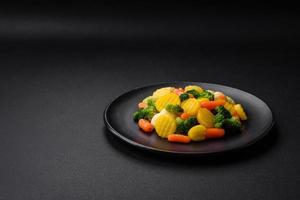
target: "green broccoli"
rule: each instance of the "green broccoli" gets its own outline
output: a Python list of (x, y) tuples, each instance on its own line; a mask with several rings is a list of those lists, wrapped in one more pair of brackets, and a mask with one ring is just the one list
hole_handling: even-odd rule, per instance
[(177, 125), (183, 122), (184, 120), (179, 117), (176, 117), (175, 121), (176, 119), (176, 123)]
[(197, 124), (198, 122), (196, 117), (190, 117), (184, 121), (184, 123), (186, 127), (188, 130)]
[(136, 121), (136, 122), (140, 120), (140, 119), (144, 119), (151, 120), (154, 115), (156, 112), (156, 111), (155, 107), (151, 106), (149, 106), (147, 107), (139, 110), (134, 113), (133, 116), (134, 121)]
[(200, 97), (200, 93), (198, 91), (194, 90), (189, 90), (185, 93), (192, 94), (195, 98), (199, 98)]
[(214, 117), (214, 126), (217, 128), (221, 128), (223, 124), (224, 119), (225, 119), (223, 114), (219, 113), (217, 113)]
[(178, 105), (169, 104), (166, 106), (166, 110), (171, 113), (178, 114), (183, 112), (183, 109)]
[(219, 107), (215, 108), (215, 112), (217, 113), (214, 117), (214, 126), (217, 128), (222, 128), (223, 124), (225, 119), (228, 119), (232, 117), (229, 111), (223, 106), (217, 106)]
[(187, 132), (186, 128), (184, 124), (184, 121), (181, 122), (180, 121), (178, 125), (177, 123), (177, 128), (176, 132), (179, 133), (187, 133)]
[(220, 114), (218, 115), (223, 115), (224, 119), (227, 118), (231, 118), (232, 116), (230, 112), (223, 106), (219, 106), (215, 108), (216, 113), (217, 111), (217, 115)]
[(189, 99), (189, 94), (185, 93), (184, 93), (179, 96), (179, 97), (181, 101), (181, 102), (186, 100)]
[(206, 98), (212, 101), (213, 99), (214, 101), (214, 95), (211, 93), (205, 90), (203, 92), (199, 93), (199, 96), (194, 98)]
[(186, 134), (189, 130), (190, 129), (197, 124), (198, 124), (196, 117), (189, 117), (188, 119), (184, 120), (183, 120), (180, 122), (179, 123), (177, 126), (177, 132), (181, 133), (185, 133)]
[(152, 106), (155, 107), (155, 100), (151, 98), (147, 100), (147, 104), (148, 106)]
[(227, 119), (225, 119), (222, 124), (222, 128), (224, 128), (226, 133), (229, 134), (236, 134), (241, 132), (242, 127), (241, 122), (236, 119), (232, 117), (233, 118)]

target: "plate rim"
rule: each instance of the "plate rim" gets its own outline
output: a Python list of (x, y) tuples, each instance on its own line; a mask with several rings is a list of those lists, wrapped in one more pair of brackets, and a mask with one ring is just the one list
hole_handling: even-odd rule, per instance
[[(227, 152), (236, 151), (246, 148), (254, 144), (266, 136), (270, 131), (273, 127), (275, 123), (274, 115), (272, 110), (268, 104), (266, 103), (260, 98), (250, 93), (239, 89), (224, 85), (212, 83), (203, 82), (187, 81), (174, 81), (172, 82), (159, 82), (154, 84), (150, 84), (137, 87), (127, 91), (118, 96), (112, 101), (107, 105), (103, 113), (103, 117), (105, 124), (105, 125), (111, 133), (115, 136), (116, 136), (123, 141), (138, 148), (149, 151), (154, 152), (169, 154), (178, 155), (207, 155), (223, 153)], [(154, 86), (166, 84), (180, 84), (178, 83), (187, 84), (208, 84), (220, 86), (225, 87), (231, 89), (235, 89), (249, 94), (257, 98), (265, 104), (270, 111), (271, 116), (272, 120), (269, 126), (264, 130), (262, 134), (246, 143), (245, 144), (233, 147), (220, 151), (208, 151), (204, 152), (188, 151), (182, 151), (168, 150), (157, 148), (156, 148), (138, 143), (124, 136), (112, 127), (107, 118), (107, 114), (108, 110), (112, 104), (124, 95), (135, 91), (141, 89)]]

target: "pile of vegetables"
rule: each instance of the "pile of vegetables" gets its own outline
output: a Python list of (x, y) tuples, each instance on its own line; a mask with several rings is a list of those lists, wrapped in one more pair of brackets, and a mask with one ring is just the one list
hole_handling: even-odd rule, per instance
[(146, 133), (151, 133), (155, 131), (157, 135), (163, 138), (167, 138), (169, 142), (189, 143), (192, 141), (202, 141), (207, 139), (220, 138), (224, 137), (225, 135), (231, 135), (240, 133), (242, 129), (242, 121), (247, 120), (247, 116), (241, 104), (236, 104), (232, 98), (218, 91), (205, 90), (196, 85), (191, 85), (184, 88), (165, 87), (158, 89), (151, 95), (138, 104), (138, 110), (133, 115), (134, 121), (138, 123), (139, 128)]

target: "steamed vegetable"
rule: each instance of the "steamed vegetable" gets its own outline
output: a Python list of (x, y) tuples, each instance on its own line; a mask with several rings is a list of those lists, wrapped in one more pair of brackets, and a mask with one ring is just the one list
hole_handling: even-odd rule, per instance
[(154, 129), (153, 125), (148, 121), (144, 119), (140, 119), (138, 122), (138, 125), (144, 132), (149, 133), (153, 131)]
[(138, 123), (138, 127), (144, 132), (147, 133), (156, 132), (156, 134), (162, 138), (166, 138), (168, 141), (173, 142), (185, 143), (196, 142), (214, 138), (215, 139), (241, 132), (243, 127), (241, 121), (247, 120), (247, 116), (241, 104), (236, 104), (232, 98), (219, 91), (205, 90), (196, 85), (189, 85), (184, 88), (166, 87), (157, 89), (152, 95), (147, 97), (138, 103), (138, 110), (132, 114), (134, 121)]
[(213, 113), (208, 110), (209, 109), (203, 108), (199, 108), (197, 115), (197, 118), (198, 122), (208, 128), (210, 128), (214, 126), (214, 117)]
[(169, 104), (166, 106), (166, 110), (171, 113), (178, 114), (182, 113), (184, 110), (178, 105)]
[(170, 92), (172, 93), (169, 93), (160, 97), (160, 99), (159, 97), (155, 103), (155, 106), (158, 111), (160, 111), (165, 108), (168, 104), (179, 105), (180, 103), (180, 99), (177, 94)]
[(214, 138), (219, 138), (224, 137), (225, 133), (225, 130), (221, 128), (208, 128), (207, 130), (206, 128), (206, 133), (205, 138), (211, 139)]
[(222, 128), (224, 128), (226, 132), (226, 133), (230, 134), (234, 134), (242, 132), (241, 131), (241, 127), (242, 129), (241, 123), (233, 117), (229, 119), (225, 119), (222, 124)]
[(154, 115), (155, 115), (156, 111), (155, 107), (151, 106), (149, 106), (147, 107), (139, 110), (134, 113), (133, 116), (134, 121), (138, 122), (140, 119), (144, 119), (151, 120)]
[(192, 140), (187, 136), (179, 134), (171, 134), (167, 136), (168, 140), (168, 141), (173, 142), (184, 143), (188, 143)]
[(240, 105), (242, 104), (238, 104), (234, 105), (234, 108), (238, 115), (241, 119), (242, 120), (247, 120), (247, 117), (245, 112), (242, 106)]
[(188, 131), (188, 136), (192, 139), (190, 140), (197, 141), (201, 141), (205, 139), (206, 135), (206, 130), (205, 126), (201, 125), (197, 125), (193, 127)]
[(191, 116), (187, 113), (182, 113), (180, 116), (180, 118), (184, 120), (189, 118)]
[(199, 102), (194, 98), (189, 98), (189, 99), (181, 103), (182, 109), (183, 107), (184, 112), (192, 116), (197, 114), (198, 110), (200, 106)]
[(201, 104), (201, 107), (206, 108), (210, 110), (211, 110), (217, 107), (225, 104), (226, 103), (225, 100), (216, 100), (212, 101), (203, 101), (199, 104)]
[(141, 109), (146, 108), (148, 106), (147, 103), (141, 102), (138, 104), (138, 108)]
[(169, 135), (175, 133), (177, 125), (176, 124), (175, 118), (167, 114), (166, 114), (159, 116), (156, 121), (154, 126), (157, 133), (160, 137), (167, 138), (168, 136)]
[(204, 92), (201, 92), (199, 97), (197, 98), (206, 98), (212, 101), (213, 99), (214, 101), (214, 96), (211, 92), (207, 91), (202, 91)]
[(203, 89), (201, 87), (194, 85), (188, 85), (190, 86), (186, 86), (184, 90), (186, 92), (192, 90), (194, 90), (198, 92), (199, 93), (203, 92)]
[(167, 94), (171, 93), (174, 88), (172, 87), (166, 87), (158, 89), (153, 93), (153, 97), (158, 98), (159, 98)]
[(188, 93), (184, 93), (179, 96), (179, 97), (181, 101), (182, 102), (188, 99), (189, 99), (189, 94)]
[(188, 119), (184, 120), (183, 120), (177, 125), (177, 129), (176, 132), (186, 134), (189, 130), (191, 128), (197, 124), (198, 124), (197, 119), (194, 117), (189, 117)]

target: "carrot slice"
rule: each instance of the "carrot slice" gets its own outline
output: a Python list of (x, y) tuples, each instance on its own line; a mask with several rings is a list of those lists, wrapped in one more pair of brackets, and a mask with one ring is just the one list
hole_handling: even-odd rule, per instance
[(144, 119), (140, 119), (138, 122), (138, 126), (145, 132), (147, 133), (151, 133), (154, 129), (153, 125), (148, 121)]
[(206, 131), (206, 135), (205, 137), (209, 139), (210, 138), (222, 138), (225, 134), (225, 130), (220, 128), (207, 128)]
[(148, 107), (146, 106), (148, 105), (144, 102), (140, 102), (138, 105), (138, 108), (141, 109)]
[(221, 99), (217, 99), (219, 100), (211, 101), (203, 101), (200, 103), (201, 107), (206, 108), (210, 110), (211, 110), (219, 106), (224, 105), (225, 105), (226, 101)]
[(168, 141), (173, 142), (184, 143), (188, 143), (192, 140), (187, 136), (179, 134), (170, 134), (168, 137)]
[(181, 119), (185, 119), (184, 120), (189, 118), (191, 116), (187, 113), (182, 113), (180, 116)]

